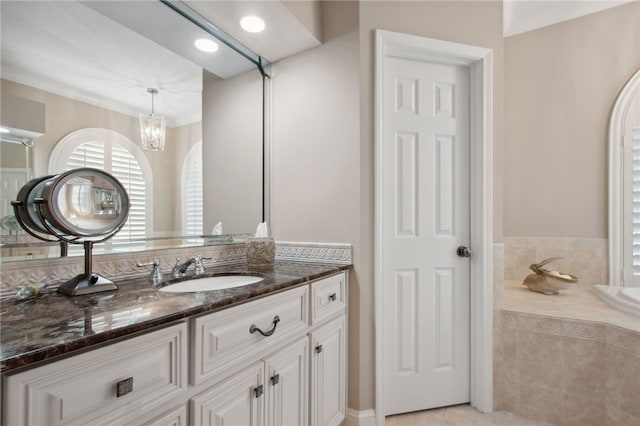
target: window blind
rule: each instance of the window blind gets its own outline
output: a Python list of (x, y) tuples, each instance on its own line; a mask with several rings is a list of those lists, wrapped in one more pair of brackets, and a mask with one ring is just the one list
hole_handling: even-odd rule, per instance
[(90, 167), (104, 170), (119, 180), (127, 191), (130, 199), (130, 208), (128, 220), (120, 231), (112, 238), (111, 243), (115, 246), (127, 243), (130, 239), (146, 238), (146, 184), (140, 165), (133, 155), (125, 148), (108, 142), (87, 142), (77, 147), (71, 154), (67, 162), (65, 170), (81, 167)]
[(632, 213), (632, 264), (634, 280), (640, 276), (640, 127), (633, 129), (632, 138), (632, 201), (631, 205)]
[(202, 156), (200, 150), (194, 149), (189, 154), (185, 160), (183, 174), (183, 231), (185, 235), (203, 235), (203, 194), (202, 171)]

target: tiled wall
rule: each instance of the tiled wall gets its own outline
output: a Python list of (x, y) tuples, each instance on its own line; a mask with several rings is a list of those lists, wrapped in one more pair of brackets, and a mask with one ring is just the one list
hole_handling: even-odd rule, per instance
[(559, 425), (601, 426), (606, 425), (640, 425), (640, 333), (600, 323), (542, 316), (518, 312), (502, 311), (500, 320), (501, 326), (494, 353), (494, 410), (506, 410), (536, 420), (544, 421)]
[(563, 257), (563, 259), (548, 264), (545, 268), (573, 274), (579, 278), (578, 285), (606, 284), (608, 280), (608, 246), (607, 239), (597, 238), (552, 238), (530, 237), (504, 237), (505, 280), (522, 280), (533, 271), (529, 270), (530, 265), (551, 257)]
[[(235, 244), (152, 250), (134, 253), (110, 254), (93, 256), (93, 271), (115, 281), (121, 280), (150, 273), (150, 269), (137, 267), (135, 262), (145, 263), (155, 259), (159, 259), (163, 272), (170, 273), (176, 258), (187, 259), (197, 255), (213, 257), (205, 262), (205, 265), (219, 265), (243, 262), (246, 260), (244, 242)], [(51, 281), (64, 281), (82, 273), (84, 268), (84, 257), (65, 257), (24, 261), (4, 262), (0, 265), (0, 295), (13, 294), (21, 287)], [(347, 244), (276, 242), (276, 260), (295, 260), (313, 262), (348, 264), (352, 263), (351, 246)]]
[(505, 237), (503, 252), (498, 245), (494, 246), (494, 373), (494, 410), (506, 410), (534, 420), (544, 421), (557, 425), (640, 425), (640, 333), (601, 323), (504, 310), (504, 280), (523, 280), (530, 272), (529, 265), (550, 257), (565, 257), (548, 267), (578, 276), (580, 285), (602, 284), (607, 282), (607, 239), (540, 238)]

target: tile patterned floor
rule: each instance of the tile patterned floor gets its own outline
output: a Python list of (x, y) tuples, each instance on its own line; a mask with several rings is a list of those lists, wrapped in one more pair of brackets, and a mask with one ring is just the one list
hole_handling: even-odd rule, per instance
[(396, 415), (386, 417), (386, 425), (389, 426), (554, 426), (548, 423), (533, 421), (506, 411), (500, 411), (489, 414), (483, 414), (467, 404), (429, 410)]

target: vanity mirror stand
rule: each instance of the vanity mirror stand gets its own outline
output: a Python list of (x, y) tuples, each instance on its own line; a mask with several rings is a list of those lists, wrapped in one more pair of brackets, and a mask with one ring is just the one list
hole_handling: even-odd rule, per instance
[(16, 201), (12, 201), (16, 219), (24, 230), (34, 237), (47, 242), (60, 241), (62, 248), (69, 244), (84, 244), (84, 272), (59, 286), (58, 293), (74, 296), (114, 290), (119, 289), (114, 282), (92, 271), (92, 255), (93, 245), (108, 240), (121, 230), (127, 220), (129, 208), (129, 198), (125, 189), (117, 179), (102, 170), (87, 168), (79, 168), (57, 175), (34, 179), (23, 186), (19, 192)]

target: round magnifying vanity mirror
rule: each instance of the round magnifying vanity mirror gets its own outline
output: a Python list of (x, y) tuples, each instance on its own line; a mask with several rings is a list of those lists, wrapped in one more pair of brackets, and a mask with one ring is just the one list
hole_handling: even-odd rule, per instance
[(115, 235), (126, 222), (129, 210), (129, 197), (123, 185), (113, 176), (99, 169), (87, 168), (78, 168), (58, 175), (41, 177), (30, 181), (19, 191), (16, 201), (12, 202), (18, 222), (31, 235), (44, 241), (52, 241), (51, 236), (64, 243), (83, 244), (85, 249), (85, 272), (60, 286), (58, 292), (69, 295), (79, 295), (118, 289), (114, 282), (92, 272), (92, 248), (94, 243), (105, 241)]
[(87, 168), (82, 168), (67, 172), (47, 181), (42, 194), (42, 198), (47, 207), (41, 210), (44, 218), (56, 228), (66, 234), (85, 237), (96, 237), (113, 234), (119, 230), (127, 220), (129, 199), (124, 188), (114, 177), (100, 170)]

